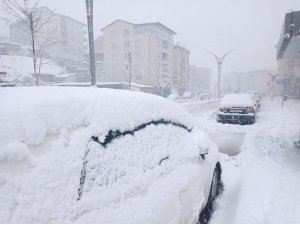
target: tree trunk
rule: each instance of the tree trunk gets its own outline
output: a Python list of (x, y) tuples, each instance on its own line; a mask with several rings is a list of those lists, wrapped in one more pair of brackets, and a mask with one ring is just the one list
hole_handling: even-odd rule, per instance
[(34, 72), (34, 76), (36, 80), (36, 86), (38, 86), (39, 81), (39, 77), (37, 73), (37, 68), (36, 63), (37, 59), (35, 45), (34, 29), (33, 24), (33, 17), (31, 13), (29, 17), (30, 26), (31, 40), (32, 46), (33, 60)]

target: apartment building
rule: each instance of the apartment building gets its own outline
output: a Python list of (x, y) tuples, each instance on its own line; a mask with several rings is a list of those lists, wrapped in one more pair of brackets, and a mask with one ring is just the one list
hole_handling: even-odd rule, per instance
[(190, 52), (184, 47), (179, 44), (177, 44), (173, 46), (173, 85), (178, 91), (178, 89), (182, 89), (187, 90), (189, 86), (189, 58)]
[[(87, 51), (87, 37), (86, 25), (72, 18), (65, 15), (55, 13), (51, 10), (46, 7), (40, 7), (39, 11), (42, 17), (47, 17), (51, 14), (53, 14), (50, 21), (46, 23), (42, 28), (38, 37), (37, 44), (42, 43), (46, 40), (47, 46), (44, 46), (46, 54), (51, 56), (51, 57), (61, 61), (81, 61), (84, 59), (84, 55)], [(24, 26), (19, 20), (16, 23), (10, 26), (10, 39), (11, 41), (23, 44), (30, 44), (30, 39), (29, 35), (26, 35), (21, 27)]]
[(103, 45), (105, 60), (105, 75), (101, 81), (112, 82), (127, 82), (131, 81), (139, 84), (154, 87), (160, 87), (173, 86), (173, 37), (176, 33), (164, 25), (159, 22), (151, 23), (135, 24), (120, 20), (116, 20), (102, 29), (103, 35)]
[(104, 53), (103, 40), (103, 36), (99, 36), (101, 37), (96, 38), (94, 42), (95, 61), (96, 71), (96, 81), (98, 82), (104, 79)]
[(300, 11), (292, 11), (285, 14), (280, 36), (277, 45), (277, 52), (278, 72), (276, 80), (277, 80), (277, 83), (281, 84), (282, 93), (291, 96), (295, 97), (300, 98)]

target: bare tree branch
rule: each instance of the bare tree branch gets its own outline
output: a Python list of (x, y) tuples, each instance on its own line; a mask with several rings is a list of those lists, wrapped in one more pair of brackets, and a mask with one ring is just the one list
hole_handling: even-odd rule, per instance
[[(30, 7), (28, 4), (30, 0), (3, 0), (4, 4), (9, 15), (16, 19), (15, 23), (6, 17), (6, 21), (16, 28), (24, 32), (30, 39), (26, 40), (27, 37), (24, 38), (31, 46), (32, 50), (32, 55), (34, 71), (34, 76), (36, 80), (36, 85), (38, 85), (40, 77), (41, 66), (44, 64), (43, 61), (44, 52), (46, 48), (51, 42), (50, 38), (53, 32), (48, 32), (44, 30), (45, 26), (50, 23), (53, 16), (55, 15), (53, 11), (48, 11), (43, 9), (39, 7), (41, 0), (35, 1)], [(39, 57), (39, 65), (37, 65), (38, 59)], [(22, 4), (18, 3), (21, 1), (24, 3)]]

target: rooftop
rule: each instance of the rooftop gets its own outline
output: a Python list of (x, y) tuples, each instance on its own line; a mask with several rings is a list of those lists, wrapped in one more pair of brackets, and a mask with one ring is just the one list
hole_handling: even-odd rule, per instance
[(166, 26), (159, 22), (147, 23), (136, 24), (125, 21), (118, 19), (116, 20), (102, 28), (101, 31), (102, 31), (113, 24), (117, 22), (122, 22), (133, 25), (134, 26), (140, 26), (153, 25), (160, 26), (169, 31), (173, 34), (175, 35), (177, 33), (175, 32)]

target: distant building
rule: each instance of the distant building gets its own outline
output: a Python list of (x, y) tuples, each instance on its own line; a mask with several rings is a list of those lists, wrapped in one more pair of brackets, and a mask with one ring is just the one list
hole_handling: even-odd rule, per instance
[[(43, 42), (45, 38), (49, 40), (45, 49), (48, 54), (53, 58), (57, 59), (63, 63), (67, 61), (82, 61), (87, 50), (86, 25), (70, 17), (60, 14), (55, 13), (49, 22), (45, 24), (41, 30), (46, 37), (39, 38), (38, 42)], [(19, 20), (16, 23), (10, 26), (10, 41), (16, 42), (29, 45), (30, 41), (30, 36), (24, 32), (20, 27), (24, 26)], [(46, 17), (54, 12), (46, 7), (41, 7), (39, 8), (41, 15)]]
[(104, 77), (101, 81), (114, 82), (128, 82), (131, 76), (131, 81), (143, 85), (154, 87), (169, 86), (173, 86), (173, 37), (176, 33), (164, 25), (158, 22), (152, 23), (135, 24), (120, 20), (116, 20), (102, 29), (103, 35), (103, 39), (104, 55), (105, 59), (104, 63), (105, 73)]
[(182, 89), (187, 90), (189, 86), (189, 58), (190, 52), (184, 47), (178, 44), (173, 46), (173, 85), (178, 91), (178, 89)]
[[(277, 53), (278, 71), (277, 82), (282, 84), (283, 86), (286, 85), (286, 95), (292, 96), (300, 98), (300, 11), (295, 11), (286, 13), (278, 43), (277, 44)], [(282, 87), (282, 91), (284, 88)]]
[(104, 68), (104, 51), (103, 40), (103, 36), (99, 36), (101, 37), (96, 38), (94, 42), (95, 61), (96, 67), (96, 81), (99, 82), (104, 81), (104, 77), (105, 73)]
[(271, 81), (269, 73), (274, 75), (275, 71), (269, 70), (251, 70), (253, 71), (241, 72), (232, 72), (224, 74), (222, 78), (222, 94), (233, 93), (244, 93), (256, 91), (268, 94), (270, 90)]
[(189, 68), (189, 79), (188, 81), (189, 89), (200, 93), (205, 93), (210, 91), (210, 87), (211, 71), (210, 69), (206, 68), (199, 67), (194, 65), (190, 65)]

